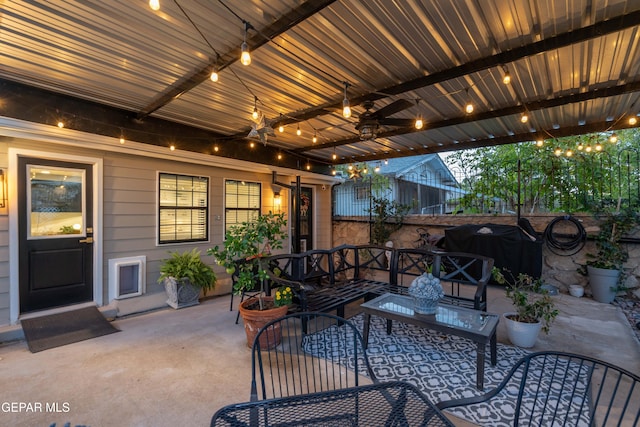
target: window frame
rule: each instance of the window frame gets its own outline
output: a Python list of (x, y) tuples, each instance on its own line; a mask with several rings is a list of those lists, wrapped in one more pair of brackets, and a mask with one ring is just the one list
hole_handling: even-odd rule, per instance
[[(157, 176), (157, 228), (157, 245), (167, 245), (184, 243), (209, 242), (210, 213), (210, 177), (204, 176), (170, 172), (159, 172)], [(164, 239), (162, 231), (164, 226), (175, 226), (174, 237), (178, 234), (177, 225), (177, 214), (174, 218), (173, 224), (163, 224), (163, 212), (164, 210), (184, 211), (191, 211), (189, 217), (193, 218), (193, 212), (201, 211), (204, 220), (203, 224), (203, 233), (202, 237)], [(205, 201), (205, 206), (199, 206), (193, 205), (194, 198), (193, 195), (203, 193), (202, 191), (194, 191), (193, 185), (190, 190), (182, 190), (182, 192), (191, 192), (192, 205), (188, 206), (179, 204), (178, 189), (176, 187), (175, 204), (166, 204), (162, 198), (162, 192), (167, 190), (162, 188), (162, 181), (163, 176), (174, 177), (177, 183), (179, 179), (187, 178), (192, 180), (192, 185), (195, 180), (200, 180), (204, 181), (204, 198), (196, 199)], [(193, 236), (193, 227), (198, 224), (191, 221), (189, 225), (191, 229), (191, 235)]]
[[(246, 218), (251, 218), (252, 216), (250, 212), (255, 212), (256, 217), (262, 215), (262, 182), (256, 181), (249, 181), (229, 178), (224, 180), (223, 186), (224, 196), (224, 207), (223, 205), (224, 213), (223, 234), (225, 236), (230, 227), (241, 224), (244, 221), (229, 223), (229, 211), (240, 212), (249, 212), (246, 216)], [(257, 199), (258, 197), (257, 207), (249, 208), (251, 207), (229, 207), (229, 202), (230, 194), (228, 191), (228, 184), (232, 182), (239, 183), (243, 183), (246, 185), (256, 185), (258, 190)], [(234, 195), (236, 199), (239, 195), (237, 191)], [(235, 217), (237, 220), (238, 216), (236, 213)]]

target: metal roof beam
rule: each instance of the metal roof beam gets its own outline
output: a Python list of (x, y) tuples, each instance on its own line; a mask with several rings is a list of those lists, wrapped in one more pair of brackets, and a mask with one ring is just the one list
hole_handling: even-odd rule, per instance
[[(420, 130), (416, 130), (413, 126), (399, 128), (389, 131), (378, 133), (378, 138), (384, 138), (411, 133), (423, 132), (434, 129), (453, 126), (475, 121), (486, 120), (511, 115), (520, 114), (526, 111), (530, 112), (590, 100), (614, 96), (635, 92), (640, 90), (640, 80), (626, 84), (558, 97), (540, 101), (536, 101), (522, 105), (508, 107), (496, 110), (461, 116), (454, 118), (431, 123), (426, 123), (424, 128)], [(318, 150), (356, 143), (361, 141), (359, 137), (352, 137), (341, 140), (299, 148), (290, 151), (300, 153), (314, 150)]]
[[(639, 10), (585, 27), (533, 43), (485, 57), (454, 67), (436, 72), (428, 75), (356, 97), (350, 97), (351, 104), (356, 105), (366, 100), (376, 100), (384, 98), (388, 95), (396, 95), (457, 78), (473, 73), (516, 61), (520, 59), (592, 39), (638, 26), (640, 21), (640, 10)], [(342, 107), (342, 100), (338, 102), (325, 104), (299, 112), (294, 112), (285, 114), (289, 118), (282, 123), (287, 124), (297, 121), (303, 121), (321, 115), (327, 114), (328, 110), (336, 110)]]
[[(191, 90), (205, 81), (209, 78), (214, 66), (218, 65), (219, 71), (229, 66), (237, 61), (240, 57), (241, 50), (239, 46), (238, 48), (226, 53), (220, 57), (232, 58), (220, 64), (217, 64), (217, 59), (214, 59), (202, 68), (182, 77), (175, 85), (168, 87), (165, 91), (161, 93), (151, 102), (137, 113), (137, 118), (141, 119), (147, 116), (166, 105), (183, 94)], [(272, 24), (263, 29), (253, 29), (257, 32), (247, 41), (254, 50), (267, 43), (272, 39), (294, 27), (336, 1), (334, 0), (309, 0), (285, 14)]]
[[(592, 133), (632, 128), (637, 126), (631, 126), (628, 122), (624, 121), (613, 122), (605, 121), (557, 129), (550, 129), (534, 132), (524, 133), (494, 138), (488, 138), (479, 140), (462, 142), (456, 144), (444, 145), (436, 145), (429, 147), (418, 148), (411, 150), (397, 151), (391, 150), (388, 152), (366, 156), (358, 156), (356, 162), (364, 162), (399, 157), (414, 156), (424, 154), (430, 154), (448, 151), (455, 151), (523, 142), (534, 141), (540, 139), (550, 139), (550, 135), (556, 138), (587, 134)], [(352, 163), (350, 161), (343, 163)]]

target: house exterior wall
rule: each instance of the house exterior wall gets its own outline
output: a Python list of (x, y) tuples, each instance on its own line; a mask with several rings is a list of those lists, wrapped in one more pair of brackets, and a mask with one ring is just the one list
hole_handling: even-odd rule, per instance
[[(96, 144), (79, 142), (71, 144), (66, 141), (57, 144), (57, 137), (33, 139), (26, 137), (3, 136), (0, 126), (0, 166), (6, 173), (10, 163), (8, 149), (37, 151), (52, 153), (63, 158), (69, 155), (97, 158), (102, 161), (102, 187), (94, 192), (102, 191), (102, 256), (98, 261), (102, 267), (100, 288), (103, 305), (112, 305), (120, 316), (165, 305), (164, 289), (157, 282), (161, 260), (169, 256), (168, 252), (189, 250), (196, 246), (201, 250), (204, 261), (213, 265), (218, 278), (216, 288), (210, 295), (225, 294), (231, 292), (231, 280), (222, 268), (216, 265), (212, 257), (206, 255), (207, 248), (222, 244), (224, 235), (224, 180), (231, 179), (258, 182), (262, 184), (261, 212), (274, 211), (273, 191), (281, 191), (282, 205), (278, 208), (282, 212), (289, 212), (289, 190), (272, 183), (272, 171), (263, 165), (242, 163), (235, 166), (233, 159), (218, 160), (210, 156), (193, 153), (158, 152), (157, 147), (140, 149), (143, 144), (127, 143), (119, 149), (104, 149), (101, 139), (112, 140), (94, 135), (88, 139), (98, 140)], [(157, 244), (158, 172), (209, 177), (209, 241), (196, 244), (191, 243), (164, 245)], [(278, 182), (294, 182), (298, 174), (302, 175), (302, 185), (313, 188), (315, 201), (314, 224), (315, 247), (331, 247), (331, 191), (323, 191), (322, 187), (329, 188), (334, 180), (330, 177), (284, 169), (273, 168), (278, 174)], [(143, 296), (114, 301), (109, 293), (109, 259), (146, 255), (146, 292)], [(16, 323), (11, 308), (12, 301), (19, 301), (12, 292), (12, 266), (18, 262), (10, 257), (10, 210), (0, 208), (0, 326)], [(283, 251), (288, 251), (290, 246), (287, 242)], [(17, 199), (8, 203), (17, 203)]]

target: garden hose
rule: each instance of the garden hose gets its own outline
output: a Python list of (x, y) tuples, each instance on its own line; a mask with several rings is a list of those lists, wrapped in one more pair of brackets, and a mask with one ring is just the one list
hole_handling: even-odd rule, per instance
[[(549, 248), (554, 254), (562, 256), (570, 256), (580, 251), (584, 246), (586, 242), (587, 233), (581, 222), (571, 215), (559, 216), (550, 221), (544, 232), (544, 240)], [(556, 233), (553, 229), (564, 222), (568, 222), (576, 229), (575, 233), (560, 232)]]

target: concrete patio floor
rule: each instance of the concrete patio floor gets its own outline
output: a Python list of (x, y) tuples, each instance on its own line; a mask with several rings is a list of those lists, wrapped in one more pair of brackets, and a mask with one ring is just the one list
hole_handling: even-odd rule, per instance
[[(180, 310), (166, 309), (115, 320), (114, 324), (121, 332), (33, 354), (29, 352), (25, 340), (0, 343), (0, 376), (2, 383), (0, 394), (0, 426), (49, 426), (53, 423), (94, 426), (208, 426), (212, 415), (222, 405), (249, 400), (250, 378), (250, 352), (247, 347), (242, 324), (234, 324), (236, 313), (228, 311), (229, 296), (207, 300), (198, 306)], [(640, 344), (620, 309), (612, 305), (597, 303), (590, 299), (560, 295), (555, 297), (560, 313), (548, 336), (542, 334), (533, 350), (562, 350), (585, 354), (619, 365), (635, 373), (640, 373)], [(499, 313), (509, 311), (510, 307), (502, 288), (489, 288), (489, 311)], [(508, 343), (502, 323), (498, 330), (498, 342)], [(30, 405), (17, 412), (20, 401)]]

